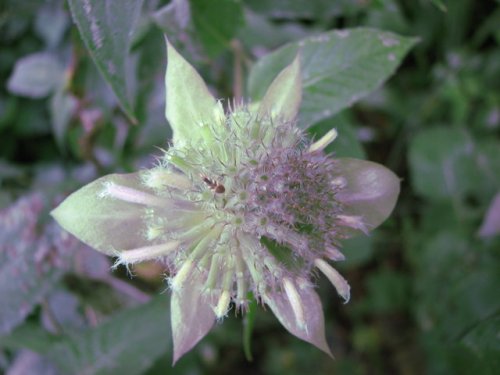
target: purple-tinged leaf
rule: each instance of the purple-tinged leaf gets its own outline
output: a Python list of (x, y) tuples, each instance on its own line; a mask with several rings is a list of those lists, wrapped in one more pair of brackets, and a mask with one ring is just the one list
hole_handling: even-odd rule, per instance
[(373, 162), (348, 158), (336, 159), (338, 175), (345, 179), (345, 188), (337, 194), (337, 199), (345, 205), (344, 210), (345, 215), (351, 215), (352, 218), (360, 217), (367, 230), (372, 230), (386, 220), (394, 208), (400, 191), (400, 180), (392, 171), (381, 165)]
[(273, 292), (269, 293), (264, 296), (264, 301), (271, 309), (283, 326), (291, 333), (301, 339), (312, 344), (330, 356), (332, 356), (330, 349), (326, 341), (325, 335), (324, 318), (321, 301), (311, 285), (309, 285), (305, 282), (299, 282), (296, 289), (299, 295), (305, 323), (303, 327), (297, 320), (291, 303), (285, 292)]
[(216, 316), (210, 304), (202, 294), (203, 282), (201, 273), (196, 272), (186, 281), (181, 289), (172, 291), (171, 304), (171, 319), (173, 343), (174, 348), (173, 361), (174, 364), (187, 352), (193, 348), (211, 329), (215, 322)]

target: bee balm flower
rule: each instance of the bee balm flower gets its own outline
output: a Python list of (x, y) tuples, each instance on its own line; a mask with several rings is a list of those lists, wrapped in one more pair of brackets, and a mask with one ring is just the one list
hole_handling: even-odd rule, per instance
[(299, 56), (276, 77), (260, 102), (249, 105), (234, 103), (227, 113), (210, 93), (202, 78), (168, 43), (168, 65), (166, 75), (166, 116), (173, 130), (173, 146), (166, 151), (159, 164), (152, 169), (130, 174), (105, 176), (89, 184), (68, 197), (52, 214), (61, 226), (98, 251), (117, 257), (117, 263), (127, 265), (153, 259), (163, 261), (170, 272), (171, 316), (174, 347), (174, 363), (206, 335), (216, 320), (224, 317), (232, 305), (244, 311), (251, 296), (269, 307), (289, 332), (330, 354), (324, 331), (324, 319), (320, 300), (314, 289), (314, 269), (318, 270), (328, 278), (345, 301), (349, 300), (349, 284), (329, 263), (345, 259), (339, 248), (341, 240), (359, 232), (368, 232), (385, 220), (393, 209), (399, 192), (399, 180), (392, 172), (380, 165), (368, 161), (328, 157), (322, 150), (337, 136), (334, 129), (312, 144), (295, 124), (302, 96)]

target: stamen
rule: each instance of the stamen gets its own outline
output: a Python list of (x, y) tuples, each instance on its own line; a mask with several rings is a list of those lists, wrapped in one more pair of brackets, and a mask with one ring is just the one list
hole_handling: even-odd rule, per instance
[(322, 259), (318, 258), (313, 262), (319, 270), (326, 276), (336, 289), (339, 295), (344, 299), (344, 303), (348, 302), (350, 298), (350, 287), (346, 280), (332, 267), (325, 261)]
[(351, 228), (359, 230), (368, 235), (368, 230), (364, 222), (362, 217), (358, 216), (337, 215), (337, 218), (341, 223), (342, 224)]
[(209, 271), (208, 275), (207, 280), (205, 283), (205, 289), (209, 292), (214, 288), (217, 282), (217, 278), (218, 278), (221, 267), (220, 261), (221, 256), (220, 255), (216, 253), (211, 258), (210, 268)]
[(198, 262), (204, 256), (209, 244), (216, 238), (221, 235), (220, 234), (223, 229), (219, 226), (215, 227), (202, 238), (192, 249), (187, 260), (186, 259), (177, 274), (172, 278), (170, 282), (170, 286), (172, 290), (178, 290), (182, 289), (184, 283), (188, 277), (194, 267)]
[(233, 282), (234, 271), (233, 270), (233, 263), (230, 259), (228, 262), (228, 268), (224, 275), (222, 282), (222, 293), (220, 297), (217, 305), (214, 311), (217, 318), (221, 318), (225, 316), (229, 308), (231, 293), (231, 289)]
[(131, 264), (143, 261), (154, 259), (167, 254), (176, 249), (180, 245), (180, 241), (173, 241), (162, 244), (142, 247), (129, 250), (125, 250), (119, 253), (119, 263), (124, 264)]
[(186, 260), (183, 264), (180, 269), (175, 276), (175, 277), (170, 280), (170, 288), (174, 291), (178, 291), (182, 289), (184, 283), (188, 277), (192, 270), (194, 266), (193, 262), (189, 260)]
[(301, 299), (300, 295), (292, 281), (288, 278), (283, 278), (283, 285), (284, 289), (292, 308), (296, 321), (298, 327), (305, 330), (306, 328), (305, 316)]
[(345, 258), (344, 254), (341, 253), (339, 249), (335, 247), (330, 245), (326, 245), (325, 248), (325, 255), (330, 259), (334, 261), (341, 261), (345, 260)]
[(143, 176), (143, 180), (144, 184), (154, 189), (163, 189), (169, 187), (181, 190), (188, 190), (191, 186), (191, 182), (186, 176), (179, 173), (176, 173), (163, 168), (157, 168), (147, 171)]
[(237, 291), (236, 302), (237, 306), (244, 306), (247, 301), (246, 297), (247, 291), (247, 287), (245, 277), (243, 259), (239, 256), (235, 256), (236, 264), (236, 275)]
[(336, 129), (332, 129), (329, 131), (322, 137), (317, 141), (312, 144), (309, 148), (309, 152), (321, 151), (325, 148), (332, 142), (336, 139), (338, 133)]
[(98, 195), (102, 198), (109, 197), (119, 199), (126, 202), (139, 204), (149, 206), (153, 206), (164, 207), (169, 204), (169, 201), (151, 194), (132, 188), (127, 187), (116, 184), (112, 182), (108, 182), (104, 184), (104, 190)]
[(220, 319), (226, 315), (229, 307), (230, 301), (230, 293), (228, 290), (224, 290), (221, 295), (219, 299), (216, 307), (214, 310), (216, 317)]

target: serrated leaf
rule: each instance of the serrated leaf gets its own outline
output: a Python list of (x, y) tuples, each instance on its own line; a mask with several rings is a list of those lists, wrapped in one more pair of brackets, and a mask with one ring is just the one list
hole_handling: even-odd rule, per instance
[(32, 54), (24, 57), (18, 60), (15, 65), (14, 70), (7, 83), (7, 87), (10, 92), (17, 95), (33, 98), (41, 98), (46, 96), (52, 92), (55, 88), (63, 82), (64, 76), (64, 67), (52, 53), (41, 52)]
[(299, 126), (306, 128), (323, 119), (330, 117), (359, 100), (377, 88), (392, 75), (411, 47), (417, 42), (416, 38), (403, 37), (393, 33), (367, 28), (355, 28), (357, 29), (336, 30), (310, 37), (288, 44), (258, 61), (251, 69), (248, 84), (250, 96), (254, 99), (261, 99), (272, 80), (296, 55), (299, 50), (301, 54), (303, 94), (303, 100), (299, 116)]
[(46, 354), (65, 374), (94, 375), (102, 374), (104, 375), (141, 374), (152, 365), (157, 358), (166, 352), (171, 345), (171, 336), (168, 318), (168, 299), (163, 295), (150, 302), (141, 306), (121, 312), (111, 317), (104, 323), (95, 328), (81, 333), (60, 341)]
[(132, 32), (139, 17), (143, 0), (124, 0), (120, 1), (104, 0), (90, 0), (84, 1), (68, 0), (72, 16), (80, 32), (82, 38), (94, 61), (104, 78), (110, 85), (124, 110), (131, 120), (135, 122), (133, 107), (131, 99), (131, 78), (127, 76), (127, 64)]
[(240, 0), (213, 0), (209, 1), (203, 0), (190, 0), (192, 21), (198, 36), (209, 56), (215, 56), (229, 46), (231, 40), (236, 34), (238, 29), (243, 23), (244, 19), (242, 6)]

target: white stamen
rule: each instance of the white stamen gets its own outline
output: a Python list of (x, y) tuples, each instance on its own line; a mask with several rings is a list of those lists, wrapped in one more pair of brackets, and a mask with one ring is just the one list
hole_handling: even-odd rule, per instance
[(184, 283), (188, 277), (192, 270), (194, 266), (193, 262), (189, 260), (186, 260), (183, 264), (178, 272), (172, 280), (171, 278), (170, 287), (173, 291), (178, 291), (182, 289)]
[(110, 197), (122, 200), (127, 202), (151, 206), (165, 207), (168, 203), (166, 200), (156, 196), (136, 189), (118, 185), (112, 182), (108, 182), (104, 184), (104, 190), (100, 194), (100, 198)]
[(143, 176), (144, 184), (154, 189), (163, 189), (166, 187), (170, 187), (175, 188), (181, 190), (186, 190), (191, 187), (191, 183), (189, 179), (185, 176), (181, 174), (170, 171), (163, 168), (157, 168), (147, 171)]
[(342, 224), (352, 228), (355, 229), (359, 230), (366, 234), (368, 234), (368, 230), (366, 226), (363, 221), (363, 218), (359, 216), (338, 215), (337, 218)]
[(120, 263), (125, 264), (131, 264), (143, 261), (154, 259), (161, 256), (165, 255), (178, 247), (180, 243), (179, 241), (173, 241), (157, 245), (149, 246), (127, 250), (122, 251), (119, 255)]
[(214, 310), (214, 312), (217, 318), (221, 318), (225, 316), (227, 313), (229, 307), (230, 301), (230, 292), (226, 290), (224, 290), (221, 295), (219, 299), (216, 307)]
[(336, 129), (332, 129), (329, 131), (322, 137), (317, 141), (312, 144), (309, 148), (309, 152), (321, 151), (325, 148), (332, 142), (335, 140), (338, 135), (338, 133)]
[(322, 259), (318, 258), (313, 262), (319, 270), (326, 276), (336, 289), (340, 296), (344, 299), (344, 303), (348, 302), (350, 298), (350, 287), (346, 280), (332, 267), (325, 261)]
[(305, 316), (300, 295), (292, 281), (288, 278), (284, 277), (283, 280), (283, 286), (286, 294), (290, 302), (296, 320), (297, 326), (301, 329), (306, 329)]
[(326, 245), (325, 248), (325, 255), (330, 259), (334, 261), (341, 261), (345, 260), (345, 258), (344, 254), (341, 253), (339, 249), (335, 247), (330, 245)]

